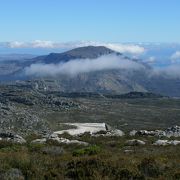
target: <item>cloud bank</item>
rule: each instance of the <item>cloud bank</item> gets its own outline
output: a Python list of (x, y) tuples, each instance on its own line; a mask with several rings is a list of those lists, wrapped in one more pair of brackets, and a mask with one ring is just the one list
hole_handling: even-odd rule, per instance
[(158, 76), (170, 79), (180, 79), (180, 65), (176, 64), (177, 65), (170, 65), (165, 67), (155, 68), (153, 69), (149, 75), (152, 76)]
[(176, 51), (173, 55), (172, 53), (171, 60), (172, 63), (176, 63), (180, 61), (180, 51)]
[(62, 49), (71, 49), (84, 46), (91, 46), (89, 45), (96, 46), (104, 46), (113, 50), (116, 51), (123, 53), (137, 54), (138, 55), (144, 53), (145, 51), (144, 47), (138, 45), (132, 44), (111, 43), (105, 43), (89, 41), (85, 42), (87, 41), (72, 42), (62, 43), (50, 41), (34, 40), (36, 41), (28, 42), (24, 42), (16, 41), (4, 43), (5, 46), (11, 48), (37, 48)]
[(102, 56), (96, 59), (79, 59), (68, 61), (70, 62), (55, 64), (33, 64), (25, 69), (25, 74), (31, 76), (31, 75), (36, 76), (48, 76), (67, 75), (74, 76), (81, 73), (86, 73), (96, 71), (108, 70), (115, 69), (135, 70), (143, 69), (145, 67), (141, 64), (130, 60), (124, 59), (116, 55), (105, 55), (107, 56)]
[(180, 51), (176, 51), (171, 57), (171, 59), (180, 59)]

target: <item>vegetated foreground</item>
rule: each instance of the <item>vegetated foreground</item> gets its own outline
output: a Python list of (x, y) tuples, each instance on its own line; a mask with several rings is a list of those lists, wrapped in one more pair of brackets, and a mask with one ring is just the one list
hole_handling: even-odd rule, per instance
[[(143, 137), (137, 137), (147, 143), (145, 145), (131, 144), (127, 144), (127, 140), (131, 139), (133, 138), (128, 136), (120, 137), (92, 137), (87, 134), (77, 138), (78, 140), (85, 141), (90, 144), (87, 146), (72, 144), (66, 145), (57, 143), (53, 141), (49, 141), (45, 144), (36, 144), (28, 143), (33, 139), (38, 138), (34, 136), (25, 137), (28, 141), (26, 144), (22, 145), (0, 142), (0, 161), (1, 179), (15, 178), (24, 179), (116, 179), (172, 179), (180, 179), (180, 146), (174, 146), (170, 145), (166, 146), (157, 146), (150, 144), (156, 139), (152, 137), (147, 138)], [(73, 138), (68, 135), (63, 135), (64, 137)]]
[[(158, 129), (165, 129), (170, 126), (179, 125), (180, 107), (180, 100), (161, 97), (148, 97), (142, 98), (138, 96), (133, 97), (129, 97), (129, 94), (124, 97), (111, 96), (95, 94), (76, 95), (53, 92), (46, 92), (36, 91), (28, 87), (10, 86), (1, 86), (1, 94), (0, 96), (1, 104), (0, 108), (1, 136), (9, 136), (0, 140), (0, 179), (149, 179), (180, 179), (180, 145), (174, 145), (172, 144), (179, 141), (180, 137), (162, 137), (138, 135), (130, 136), (128, 132), (134, 129), (138, 130), (143, 129), (153, 130)], [(115, 129), (119, 129), (125, 132), (125, 136), (103, 136), (103, 131), (101, 136), (93, 136), (88, 133), (76, 136), (71, 136), (65, 133), (58, 136), (45, 139), (44, 137), (49, 135), (55, 131), (59, 131), (63, 129), (72, 129), (74, 123), (106, 123)], [(170, 142), (165, 145), (155, 145), (155, 142), (160, 139)], [(6, 134), (9, 132), (20, 134), (26, 141), (26, 142), (18, 137), (11, 134)], [(72, 127), (67, 125), (61, 123), (72, 123)], [(12, 137), (16, 139), (16, 143), (11, 141)], [(21, 143), (17, 143), (19, 139)]]

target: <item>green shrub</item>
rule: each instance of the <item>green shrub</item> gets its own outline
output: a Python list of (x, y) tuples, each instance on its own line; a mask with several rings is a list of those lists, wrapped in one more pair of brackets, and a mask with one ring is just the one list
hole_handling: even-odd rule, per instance
[(28, 145), (28, 147), (29, 151), (32, 152), (41, 152), (41, 149), (47, 145), (41, 144), (32, 144), (34, 143)]
[(96, 146), (91, 146), (89, 147), (76, 150), (73, 152), (73, 156), (77, 156), (90, 155), (94, 155), (98, 154), (101, 150), (101, 148), (100, 147), (95, 145)]

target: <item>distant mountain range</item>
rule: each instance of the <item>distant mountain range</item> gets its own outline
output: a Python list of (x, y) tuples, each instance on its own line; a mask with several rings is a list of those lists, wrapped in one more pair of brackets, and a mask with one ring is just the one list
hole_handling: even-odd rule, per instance
[[(38, 90), (52, 91), (73, 92), (87, 92), (104, 93), (121, 94), (128, 93), (133, 91), (140, 92), (151, 92), (160, 94), (168, 96), (176, 96), (180, 97), (180, 79), (176, 78), (172, 78), (161, 75), (153, 75), (153, 69), (148, 65), (139, 60), (124, 56), (124, 55), (102, 46), (95, 47), (93, 46), (83, 47), (74, 49), (63, 53), (52, 53), (48, 55), (35, 57), (29, 59), (25, 61), (20, 61), (16, 60), (10, 61), (4, 61), (0, 62), (0, 80), (4, 82), (11, 81), (17, 83), (17, 79), (20, 84), (25, 84), (29, 85)], [(82, 60), (84, 61), (89, 60), (93, 60), (103, 56), (105, 57), (112, 54), (119, 57), (119, 61), (127, 62), (129, 63), (133, 62), (144, 68), (136, 69), (129, 69), (117, 68), (103, 69), (99, 70), (80, 73), (74, 76), (70, 76), (67, 74), (62, 74), (54, 76), (30, 76), (25, 74), (24, 70), (32, 65), (37, 64), (51, 64), (61, 66), (58, 64), (63, 64), (71, 61)]]

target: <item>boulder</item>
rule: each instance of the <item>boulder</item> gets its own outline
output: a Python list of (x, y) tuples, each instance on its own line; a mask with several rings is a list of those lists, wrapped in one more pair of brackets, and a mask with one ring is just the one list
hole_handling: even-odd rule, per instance
[(41, 139), (37, 139), (32, 141), (31, 143), (43, 144), (47, 142), (47, 140), (55, 141), (59, 143), (70, 144), (76, 144), (85, 145), (85, 146), (89, 144), (86, 142), (75, 140), (71, 140), (64, 138), (58, 136), (58, 135), (54, 133), (50, 135), (48, 135), (45, 137)]
[(125, 135), (124, 132), (118, 129), (116, 129), (111, 131), (110, 132), (111, 136), (124, 136)]
[(135, 136), (136, 135), (138, 131), (134, 130), (130, 131), (129, 135), (131, 136)]
[(75, 140), (71, 140), (64, 138), (60, 138), (57, 140), (59, 143), (70, 144), (76, 144), (83, 145), (87, 146), (89, 144), (86, 142)]
[(141, 145), (145, 145), (146, 143), (144, 141), (136, 139), (131, 139), (133, 140), (128, 140), (126, 141), (126, 145), (133, 146)]
[(33, 144), (45, 144), (47, 140), (45, 139), (47, 138), (44, 138), (40, 139), (36, 139), (30, 142)]
[(153, 145), (163, 146), (170, 145), (176, 145), (180, 144), (180, 141), (178, 140), (169, 140), (171, 141), (165, 140), (157, 140)]
[(3, 180), (24, 180), (25, 178), (22, 173), (20, 169), (14, 168), (9, 169), (6, 173), (5, 173), (0, 176), (0, 179)]
[(180, 137), (180, 126), (175, 125), (175, 126), (170, 127), (165, 130), (166, 136), (169, 137), (173, 137), (171, 136), (176, 137)]
[(9, 142), (21, 144), (26, 143), (26, 140), (22, 137), (18, 135), (8, 132), (6, 133), (7, 132), (4, 132), (0, 133), (0, 140), (7, 141), (11, 141)]
[(132, 150), (126, 149), (128, 150), (124, 150), (124, 153), (134, 153), (134, 150)]
[(124, 136), (125, 135), (124, 132), (118, 129), (113, 129), (115, 130), (107, 131), (102, 131), (104, 132), (100, 131), (101, 132), (91, 134), (92, 136), (97, 137), (102, 136), (106, 137), (115, 136)]
[(11, 140), (12, 142), (22, 144), (26, 143), (26, 140), (25, 139), (18, 135), (14, 135), (14, 136)]
[(62, 147), (56, 146), (51, 146), (49, 147), (44, 147), (42, 148), (42, 152), (45, 154), (56, 155), (60, 155), (64, 154), (64, 149)]
[(156, 130), (152, 131), (144, 130), (140, 130), (138, 131), (134, 130), (130, 132), (130, 136), (136, 136), (134, 135), (145, 136), (150, 136), (165, 137), (180, 137), (180, 126), (176, 126), (178, 125), (170, 127), (163, 131), (164, 130)]
[(152, 145), (164, 146), (169, 144), (168, 141), (169, 140), (158, 140)]

